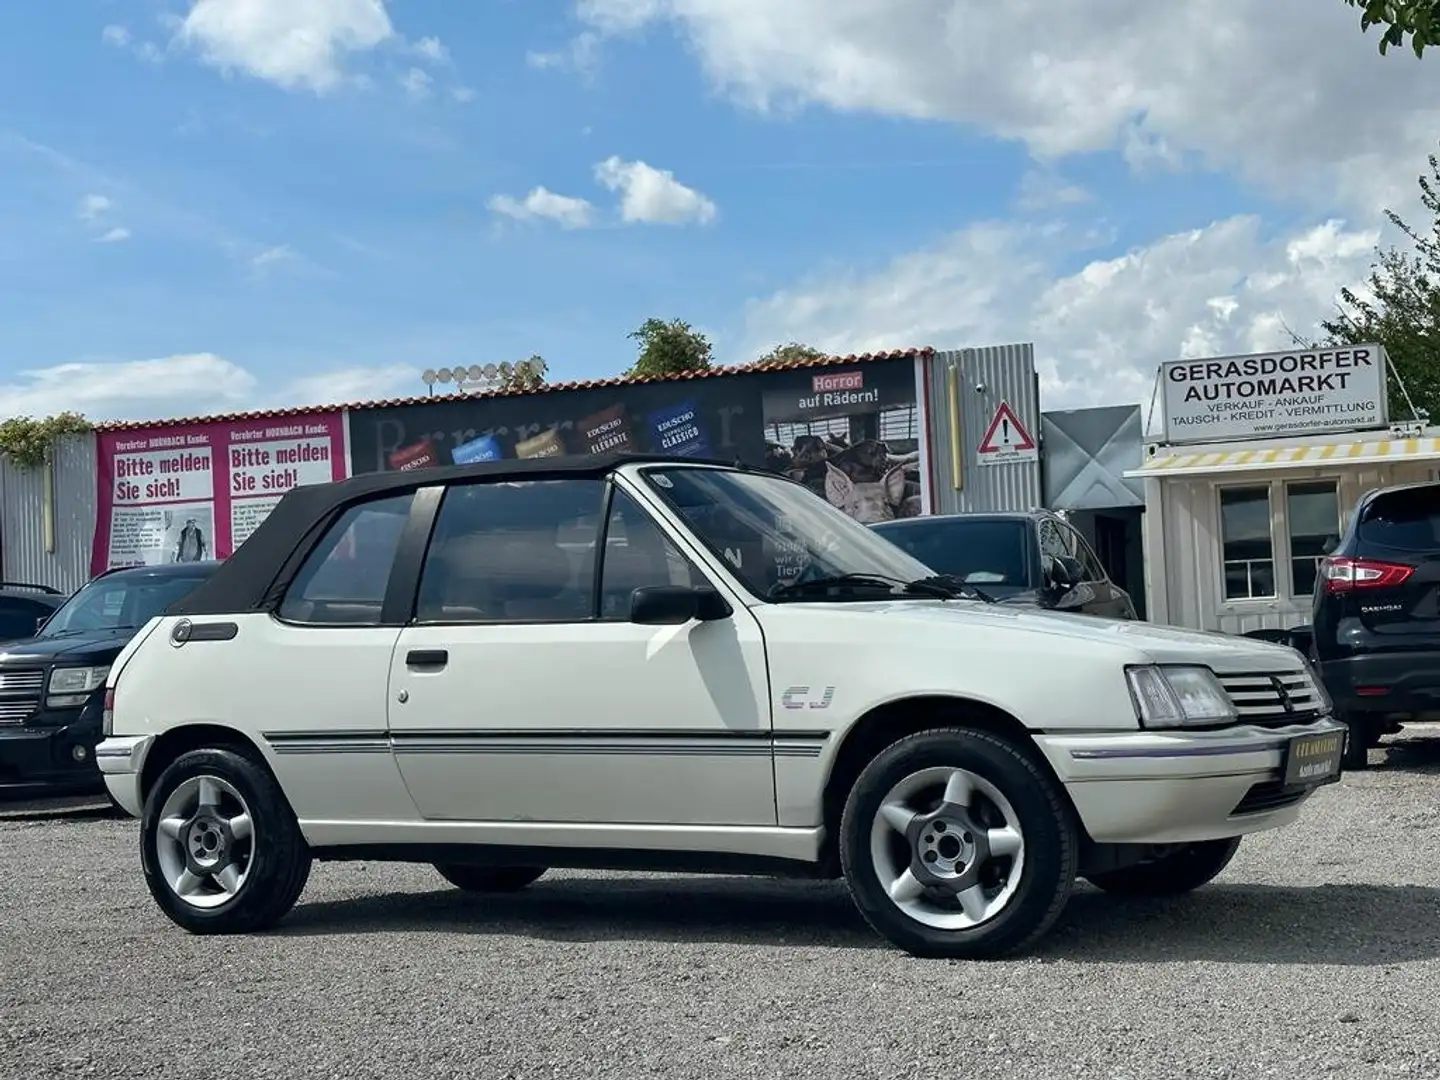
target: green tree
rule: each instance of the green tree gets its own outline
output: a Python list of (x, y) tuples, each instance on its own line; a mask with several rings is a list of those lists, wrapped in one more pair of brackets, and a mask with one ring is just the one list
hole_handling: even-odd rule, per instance
[(638, 328), (626, 336), (639, 342), (639, 351), (635, 363), (627, 370), (626, 375), (660, 377), (696, 370), (709, 370), (712, 366), (713, 348), (707, 337), (679, 318), (668, 322), (655, 318), (649, 318)]
[(533, 354), (527, 359), (513, 363), (504, 360), (497, 365), (498, 389), (510, 391), (533, 391), (545, 385), (548, 367), (545, 360), (538, 354)]
[(1344, 0), (1347, 4), (1361, 10), (1360, 25), (1363, 34), (1372, 26), (1384, 27), (1378, 44), (1379, 52), (1384, 56), (1390, 47), (1404, 47), (1406, 35), (1411, 37), (1410, 46), (1417, 58), (1423, 56), (1425, 47), (1440, 45), (1440, 0)]
[(66, 411), (40, 419), (28, 416), (19, 416), (0, 421), (0, 456), (8, 457), (13, 464), (23, 467), (39, 466), (52, 458), (55, 441), (66, 436), (85, 434), (93, 431), (93, 425), (80, 413)]
[(1393, 367), (1388, 388), (1392, 415), (1400, 419), (1406, 398), (1395, 378), (1397, 373), (1416, 409), (1425, 411), (1431, 419), (1440, 417), (1440, 162), (1433, 153), (1428, 159), (1431, 175), (1418, 177), (1423, 206), (1433, 220), (1427, 232), (1418, 232), (1388, 208), (1384, 214), (1409, 240), (1411, 250), (1379, 249), (1362, 295), (1349, 287), (1342, 289), (1336, 317), (1320, 323), (1328, 345), (1339, 345), (1378, 342), (1384, 346)]
[(828, 354), (807, 344), (792, 341), (775, 347), (755, 361), (755, 365), (763, 365), (773, 363), (795, 363), (824, 358)]

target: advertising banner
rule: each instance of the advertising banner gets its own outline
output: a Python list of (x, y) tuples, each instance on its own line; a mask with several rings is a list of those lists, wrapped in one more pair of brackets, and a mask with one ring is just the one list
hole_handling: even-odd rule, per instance
[(1382, 346), (1372, 344), (1313, 350), (1298, 350), (1215, 358), (1172, 361), (1162, 365), (1165, 441), (1171, 445), (1374, 429), (1387, 425), (1387, 364)]
[(814, 367), (504, 396), (430, 402), (349, 411), (351, 474), (476, 461), (633, 451), (736, 461), (793, 476), (864, 523), (920, 514), (928, 507), (927, 470), (920, 458), (921, 415), (917, 406), (918, 360), (906, 357)]
[(343, 417), (338, 412), (246, 421), (105, 432), (98, 435), (98, 517), (91, 559), (91, 575), (119, 567), (226, 558), (251, 534), (287, 491), (296, 486), (344, 478), (347, 474)]

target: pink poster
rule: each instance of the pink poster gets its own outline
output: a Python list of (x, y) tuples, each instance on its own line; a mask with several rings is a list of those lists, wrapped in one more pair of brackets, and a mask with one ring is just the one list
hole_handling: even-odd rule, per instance
[(334, 412), (235, 422), (103, 432), (98, 437), (98, 520), (92, 552), (91, 575), (119, 567), (227, 558), (254, 530), (288, 490), (299, 485), (328, 482), (348, 476), (342, 413)]

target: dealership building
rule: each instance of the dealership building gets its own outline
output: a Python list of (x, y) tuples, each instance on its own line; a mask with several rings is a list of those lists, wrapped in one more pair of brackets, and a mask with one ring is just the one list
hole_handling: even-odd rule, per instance
[(363, 473), (459, 462), (633, 450), (729, 460), (792, 475), (863, 523), (923, 514), (1051, 508), (1064, 517), (1146, 619), (1236, 633), (1304, 621), (1319, 556), (1343, 527), (1344, 515), (1361, 491), (1375, 484), (1433, 476), (1440, 459), (1440, 431), (1391, 423), (1384, 355), (1378, 347), (1177, 361), (1161, 365), (1149, 410), (1133, 405), (1043, 412), (1031, 344), (1017, 343), (941, 350), (921, 349), (720, 368), (667, 378), (618, 378), (555, 384), (532, 391), (491, 391), (100, 425), (92, 434), (64, 438), (44, 465), (29, 467), (0, 457), (0, 578), (72, 591), (106, 569), (197, 557), (226, 558), (256, 528), (288, 488)]
[[(1157, 434), (1145, 442), (1140, 461), (1125, 474), (1143, 486), (1145, 578), (1149, 617), (1156, 622), (1235, 633), (1288, 627), (1309, 621), (1318, 563), (1344, 530), (1351, 508), (1362, 493), (1377, 486), (1435, 479), (1440, 465), (1440, 430), (1420, 420), (1393, 420), (1388, 359), (1378, 345), (1175, 361), (1160, 366), (1151, 406), (1162, 411)], [(1407, 402), (1402, 403), (1401, 415), (1414, 416)]]

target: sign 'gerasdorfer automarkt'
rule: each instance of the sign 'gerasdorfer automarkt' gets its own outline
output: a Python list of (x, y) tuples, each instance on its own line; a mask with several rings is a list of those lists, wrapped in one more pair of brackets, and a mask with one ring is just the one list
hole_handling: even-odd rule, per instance
[(1035, 441), (1008, 402), (1001, 400), (978, 446), (978, 463), (987, 465), (1033, 461), (1038, 459), (1038, 448)]
[(1383, 348), (1375, 343), (1350, 346), (1174, 361), (1162, 365), (1165, 442), (1175, 444), (1303, 435), (1314, 433), (1381, 428), (1387, 424), (1386, 363)]

